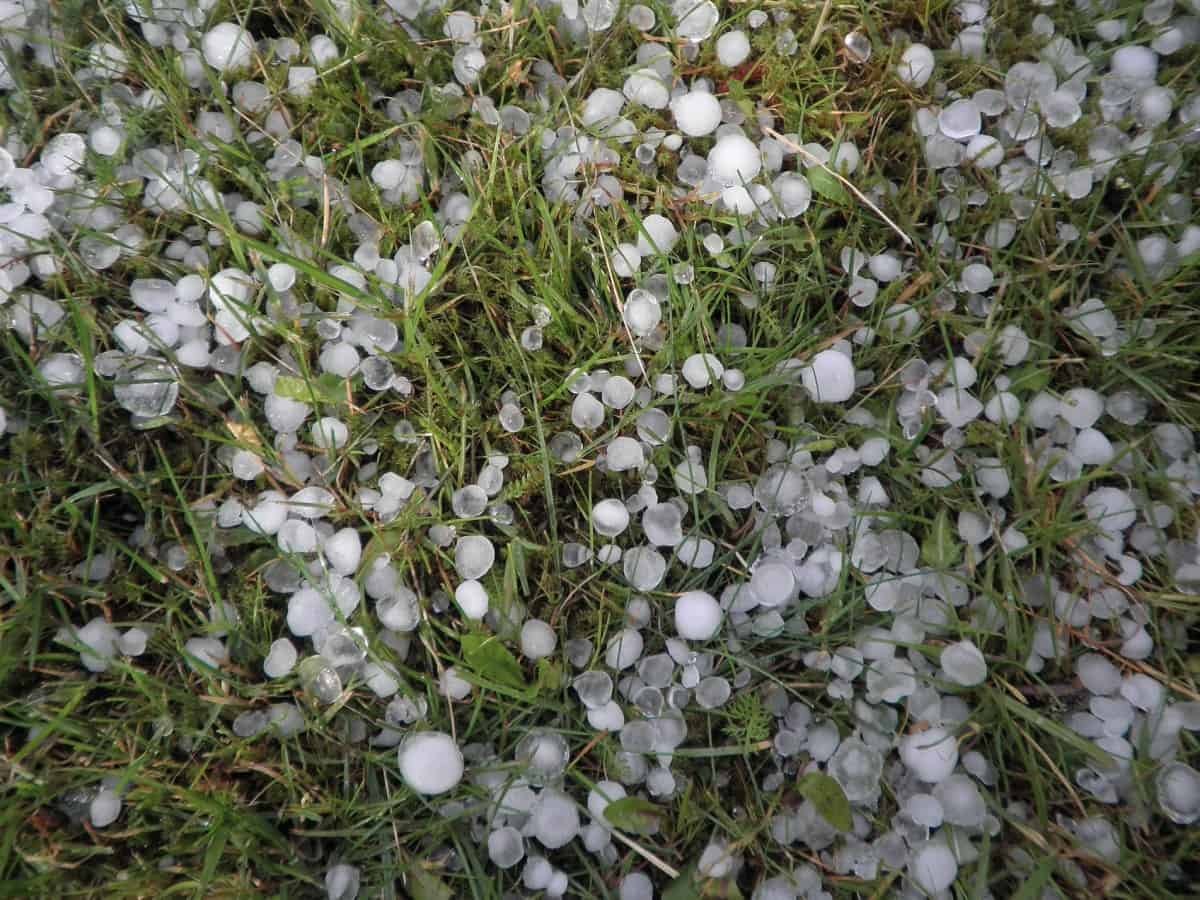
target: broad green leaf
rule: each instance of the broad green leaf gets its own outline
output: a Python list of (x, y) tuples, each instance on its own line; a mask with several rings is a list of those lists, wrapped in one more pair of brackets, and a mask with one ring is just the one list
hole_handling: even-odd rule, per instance
[(840, 785), (834, 778), (820, 772), (811, 772), (802, 777), (796, 786), (800, 794), (813, 803), (818, 813), (831, 825), (842, 832), (849, 832), (852, 828), (851, 806)]
[(638, 796), (626, 796), (607, 805), (604, 810), (604, 818), (615, 827), (634, 834), (646, 835), (658, 832), (663, 812), (660, 807)]
[(836, 203), (845, 203), (849, 199), (848, 193), (843, 185), (832, 173), (818, 166), (806, 170), (805, 174), (814, 192), (827, 199)]
[(932, 526), (927, 534), (921, 549), (922, 559), (933, 568), (945, 570), (951, 568), (958, 563), (961, 555), (961, 549), (954, 526), (951, 525), (948, 510), (943, 507), (938, 513)]
[(527, 688), (526, 680), (518, 662), (513, 655), (497, 637), (491, 635), (469, 634), (463, 636), (461, 642), (464, 659), (471, 670), (481, 678), (500, 684), (520, 689)]
[(412, 861), (405, 875), (405, 887), (409, 896), (414, 900), (451, 900), (455, 895), (441, 878), (422, 867), (419, 863)]
[(662, 896), (663, 900), (743, 900), (743, 895), (733, 880), (703, 878), (697, 875), (695, 863), (685, 868), (675, 880), (667, 887)]

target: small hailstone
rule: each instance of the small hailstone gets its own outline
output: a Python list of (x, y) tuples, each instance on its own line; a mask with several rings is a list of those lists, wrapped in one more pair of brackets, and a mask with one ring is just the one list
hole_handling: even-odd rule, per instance
[(872, 55), (872, 46), (869, 38), (860, 31), (853, 31), (846, 34), (843, 40), (843, 45), (847, 55), (852, 61), (860, 65), (864, 64), (869, 61)]
[(901, 81), (910, 87), (919, 88), (924, 87), (929, 81), (934, 71), (935, 63), (932, 51), (925, 44), (915, 43), (904, 50), (897, 68), (897, 74)]
[(943, 841), (934, 839), (926, 841), (914, 847), (908, 861), (908, 874), (919, 889), (927, 895), (932, 896), (947, 890), (954, 883), (958, 869), (958, 863), (954, 853)]
[(530, 824), (533, 836), (544, 846), (551, 850), (563, 847), (576, 837), (580, 830), (579, 812), (573, 800), (563, 792), (553, 787), (548, 787), (543, 790), (530, 814)]
[(359, 894), (361, 874), (359, 868), (343, 862), (330, 867), (325, 876), (325, 887), (328, 900), (356, 900)]
[(954, 644), (947, 645), (942, 651), (940, 660), (943, 674), (950, 681), (963, 686), (976, 686), (987, 679), (987, 664), (982, 654), (973, 642), (965, 640)]
[(597, 532), (606, 537), (614, 537), (624, 532), (628, 525), (630, 519), (629, 512), (624, 503), (616, 499), (605, 499), (596, 504), (592, 509), (591, 518), (592, 523)]
[(520, 648), (523, 655), (528, 658), (535, 660), (549, 656), (554, 652), (557, 642), (557, 636), (551, 627), (544, 621), (537, 619), (529, 619), (523, 624), (520, 635)]
[(720, 378), (724, 371), (724, 366), (714, 354), (698, 353), (688, 357), (682, 366), (681, 373), (690, 386), (698, 390), (708, 387), (711, 383), (713, 378)]
[(221, 22), (205, 33), (201, 41), (201, 46), (205, 61), (212, 67), (222, 72), (243, 68), (249, 65), (254, 49), (254, 41), (249, 32), (234, 23)]
[(504, 403), (499, 412), (499, 419), (501, 426), (506, 432), (513, 433), (519, 432), (525, 426), (525, 418), (523, 413), (519, 407), (512, 403)]
[(1160, 769), (1155, 779), (1157, 798), (1163, 813), (1173, 822), (1180, 825), (1192, 825), (1200, 820), (1200, 773), (1190, 766), (1181, 762), (1173, 762)]
[(429, 795), (442, 794), (454, 788), (461, 781), (464, 770), (464, 761), (462, 753), (452, 737), (440, 731), (414, 732), (405, 738), (398, 751), (398, 761), (401, 776), (411, 789), (420, 794)]
[(117, 791), (107, 788), (102, 788), (92, 800), (89, 806), (89, 818), (94, 828), (104, 828), (112, 824), (119, 817), (122, 807), (122, 801)]
[(622, 436), (613, 439), (607, 446), (605, 456), (609, 470), (615, 472), (619, 472), (642, 468), (645, 464), (645, 454), (642, 446), (636, 439)]
[(844, 402), (850, 398), (855, 388), (855, 370), (850, 358), (836, 350), (824, 350), (815, 355), (810, 365), (802, 368), (800, 373), (803, 386), (813, 400), (820, 403), (837, 403)]
[(455, 600), (465, 616), (469, 619), (480, 620), (486, 615), (489, 607), (489, 600), (487, 592), (480, 582), (473, 580), (465, 580), (455, 588)]
[(942, 134), (955, 141), (967, 141), (979, 134), (982, 126), (981, 113), (977, 105), (970, 99), (960, 99), (951, 103), (943, 109), (939, 115), (938, 122)]
[(605, 408), (602, 403), (589, 393), (580, 393), (573, 402), (571, 412), (571, 419), (574, 426), (582, 430), (594, 430), (603, 424), (605, 416)]
[(951, 774), (958, 760), (958, 751), (955, 739), (944, 727), (933, 727), (924, 731), (908, 735), (901, 740), (899, 750), (901, 759), (909, 770), (918, 778), (923, 781), (936, 784)]
[(676, 633), (685, 640), (707, 641), (711, 639), (719, 632), (723, 617), (723, 613), (717, 601), (712, 595), (702, 591), (689, 591), (678, 598), (675, 603), (674, 616)]
[(508, 869), (518, 864), (524, 856), (524, 840), (521, 834), (517, 829), (510, 826), (504, 826), (494, 831), (488, 836), (487, 843), (488, 854), (490, 861), (500, 869)]
[(740, 65), (749, 56), (751, 49), (749, 40), (744, 31), (734, 30), (723, 34), (716, 40), (716, 52), (720, 65), (730, 68)]
[(601, 392), (601, 398), (604, 404), (610, 408), (618, 410), (624, 409), (633, 401), (636, 389), (633, 383), (626, 377), (619, 375), (613, 375), (607, 379)]
[(728, 134), (718, 139), (708, 156), (709, 174), (713, 180), (726, 187), (730, 187), (751, 181), (760, 173), (762, 166), (762, 158), (758, 147), (742, 134)]
[(610, 668), (619, 671), (629, 668), (641, 657), (644, 645), (643, 639), (640, 633), (633, 629), (626, 628), (620, 631), (610, 639), (606, 649), (606, 663)]
[(703, 137), (716, 130), (721, 121), (722, 111), (719, 101), (709, 92), (696, 90), (676, 96), (671, 102), (670, 107), (677, 126), (681, 132), (691, 137)]
[(295, 666), (298, 658), (297, 650), (290, 640), (286, 638), (280, 638), (272, 643), (268, 654), (263, 664), (264, 673), (269, 678), (274, 679), (281, 678), (290, 673)]
[(460, 578), (476, 580), (483, 577), (493, 566), (495, 559), (495, 547), (489, 538), (479, 535), (469, 535), (459, 538), (455, 548), (455, 568)]

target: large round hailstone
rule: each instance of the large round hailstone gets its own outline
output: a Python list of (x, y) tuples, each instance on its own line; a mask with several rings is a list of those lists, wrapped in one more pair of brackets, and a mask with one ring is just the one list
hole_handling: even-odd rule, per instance
[(913, 882), (927, 895), (934, 896), (946, 890), (954, 881), (957, 874), (958, 865), (954, 854), (946, 844), (939, 840), (930, 840), (917, 845), (911, 853), (908, 864), (908, 873)]
[(666, 108), (670, 100), (670, 91), (662, 76), (655, 70), (651, 68), (644, 68), (636, 71), (627, 78), (623, 85), (622, 91), (625, 97), (631, 101), (651, 109), (661, 109)]
[(542, 791), (531, 813), (534, 837), (548, 849), (559, 849), (576, 837), (580, 829), (580, 820), (578, 810), (573, 800), (561, 791), (548, 787)]
[(221, 22), (204, 34), (201, 44), (204, 60), (212, 67), (222, 72), (244, 68), (250, 64), (255, 43), (248, 31), (231, 22)]
[(1137, 509), (1129, 495), (1120, 489), (1109, 487), (1102, 487), (1093, 491), (1085, 497), (1083, 503), (1088, 519), (1095, 523), (1103, 531), (1111, 536), (1122, 533), (1133, 524), (1137, 516)]
[(833, 403), (844, 402), (850, 398), (855, 388), (855, 371), (851, 360), (844, 354), (835, 350), (824, 350), (817, 354), (810, 365), (800, 370), (802, 385), (814, 401), (820, 403)]
[(932, 76), (935, 65), (933, 53), (928, 46), (918, 43), (914, 43), (905, 50), (897, 67), (897, 75), (902, 82), (911, 87), (920, 88), (927, 84)]
[(691, 137), (701, 137), (712, 133), (720, 125), (722, 113), (719, 101), (710, 93), (698, 90), (693, 90), (677, 96), (671, 101), (670, 108), (680, 131)]
[(591, 518), (593, 526), (598, 533), (606, 537), (614, 537), (622, 533), (628, 526), (630, 519), (630, 515), (624, 503), (619, 500), (611, 498), (599, 501), (592, 509)]
[(455, 787), (462, 780), (464, 769), (464, 759), (459, 747), (451, 736), (441, 732), (429, 731), (409, 734), (401, 744), (398, 751), (398, 760), (401, 777), (412, 790), (423, 795), (435, 795), (444, 793)]
[(637, 237), (636, 245), (639, 252), (646, 258), (660, 253), (665, 255), (670, 253), (678, 241), (679, 237), (678, 231), (670, 220), (659, 214), (652, 214), (645, 217), (641, 222), (642, 228)]
[(715, 30), (719, 20), (719, 12), (715, 4), (708, 0), (676, 0), (672, 5), (672, 13), (677, 18), (675, 32), (677, 36), (694, 44), (700, 43), (708, 39)]
[(758, 147), (742, 134), (729, 134), (720, 138), (709, 153), (707, 160), (710, 178), (724, 186), (733, 186), (752, 180), (761, 172), (762, 160)]
[(479, 580), (490, 570), (495, 560), (495, 547), (486, 536), (470, 535), (459, 539), (455, 548), (455, 564), (456, 570), (461, 578)]
[(731, 68), (741, 64), (750, 55), (751, 49), (750, 41), (743, 30), (734, 30), (723, 34), (716, 40), (716, 51), (720, 65)]
[(705, 641), (712, 639), (720, 629), (723, 615), (720, 605), (712, 595), (703, 591), (689, 591), (677, 599), (674, 611), (676, 632), (682, 639), (689, 640)]
[(1158, 802), (1164, 813), (1172, 822), (1181, 825), (1190, 825), (1200, 821), (1200, 772), (1181, 762), (1174, 762), (1162, 768), (1156, 778), (1156, 789)]
[(924, 731), (908, 735), (901, 740), (899, 750), (901, 759), (907, 768), (922, 781), (935, 784), (949, 776), (953, 771), (958, 760), (958, 746), (952, 734), (943, 727), (933, 727)]
[(946, 646), (942, 651), (940, 661), (943, 673), (949, 681), (962, 686), (974, 686), (982, 683), (987, 677), (987, 665), (984, 656), (973, 642), (966, 640)]

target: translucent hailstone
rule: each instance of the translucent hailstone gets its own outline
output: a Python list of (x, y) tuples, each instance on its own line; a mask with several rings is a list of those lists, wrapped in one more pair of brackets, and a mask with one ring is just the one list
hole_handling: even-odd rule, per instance
[(633, 401), (636, 389), (633, 383), (626, 377), (619, 375), (613, 375), (607, 379), (601, 392), (601, 398), (603, 403), (610, 408), (618, 410), (624, 409)]
[(952, 734), (943, 727), (933, 727), (923, 731), (907, 735), (901, 740), (899, 750), (900, 756), (906, 767), (921, 781), (935, 784), (943, 780), (952, 773), (958, 760), (958, 750), (956, 741)]
[(853, 31), (846, 34), (843, 40), (843, 44), (847, 57), (856, 64), (863, 65), (871, 59), (873, 49), (869, 37), (860, 31)]
[(477, 485), (468, 485), (454, 492), (451, 499), (452, 510), (458, 518), (473, 518), (481, 515), (487, 507), (488, 495), (486, 491)]
[(170, 412), (179, 397), (180, 386), (174, 370), (167, 363), (151, 359), (128, 361), (121, 367), (114, 381), (114, 395), (118, 403), (127, 411), (142, 418), (157, 418)]
[(610, 639), (606, 649), (605, 662), (611, 668), (618, 671), (626, 669), (635, 664), (641, 656), (644, 648), (644, 641), (641, 635), (637, 630), (626, 628), (618, 632)]
[(557, 642), (557, 637), (552, 628), (544, 621), (537, 619), (529, 619), (522, 626), (519, 643), (522, 654), (527, 658), (535, 660), (549, 656), (554, 652)]
[(672, 222), (664, 216), (657, 214), (650, 214), (642, 220), (637, 240), (637, 249), (643, 256), (648, 257), (657, 254), (670, 254), (679, 240), (679, 234)]
[(507, 869), (511, 868), (521, 861), (525, 854), (524, 841), (521, 834), (517, 829), (510, 826), (505, 826), (490, 833), (487, 839), (487, 848), (490, 861), (500, 869)]
[(600, 427), (603, 423), (605, 418), (605, 408), (601, 402), (591, 394), (585, 393), (580, 393), (573, 402), (571, 412), (571, 419), (574, 426), (582, 430), (593, 430)]
[(686, 359), (681, 369), (681, 373), (690, 386), (698, 390), (708, 387), (715, 378), (719, 379), (724, 371), (724, 366), (716, 356), (706, 353), (695, 353)]
[(512, 403), (506, 403), (501, 406), (498, 416), (501, 426), (507, 433), (517, 433), (525, 426), (525, 418), (521, 409), (516, 405)]
[(680, 131), (691, 137), (701, 137), (713, 133), (721, 122), (722, 110), (719, 102), (710, 92), (693, 90), (676, 96), (670, 103), (671, 112)]
[(530, 814), (530, 828), (533, 836), (544, 846), (549, 849), (557, 849), (566, 845), (578, 835), (580, 830), (580, 819), (578, 810), (573, 800), (557, 788), (547, 787), (541, 793)]
[(609, 470), (613, 472), (619, 472), (642, 469), (646, 462), (643, 447), (638, 441), (632, 438), (622, 436), (613, 439), (607, 446), (605, 456)]
[(622, 566), (624, 577), (636, 590), (645, 591), (653, 590), (661, 584), (667, 568), (667, 561), (654, 547), (636, 547), (625, 552), (622, 558)]
[(343, 863), (339, 863), (330, 867), (325, 876), (326, 897), (330, 900), (355, 900), (359, 895), (361, 874), (358, 867)]
[(787, 218), (794, 218), (803, 214), (811, 204), (812, 192), (810, 184), (804, 176), (793, 172), (780, 173), (774, 182), (772, 187), (781, 214)]
[(298, 659), (298, 653), (292, 642), (286, 638), (280, 638), (272, 643), (263, 664), (264, 673), (268, 678), (275, 679), (284, 677), (292, 671)]
[(948, 889), (957, 876), (958, 862), (954, 853), (942, 840), (935, 839), (925, 841), (915, 846), (910, 853), (907, 868), (909, 876), (919, 889), (927, 896), (935, 896)]
[(473, 84), (478, 81), (487, 61), (485, 56), (479, 48), (474, 46), (465, 46), (456, 51), (452, 59), (452, 69), (456, 80), (464, 86)]
[(245, 68), (250, 64), (254, 48), (254, 40), (247, 30), (231, 22), (221, 22), (203, 35), (201, 46), (204, 58), (208, 65), (222, 72)]
[(674, 617), (676, 632), (682, 639), (689, 640), (706, 641), (711, 639), (719, 632), (723, 617), (723, 613), (719, 604), (713, 596), (703, 591), (688, 591), (675, 601)]
[(938, 118), (939, 129), (944, 136), (956, 141), (967, 141), (979, 134), (982, 127), (981, 112), (972, 99), (961, 99), (952, 102), (941, 111)]
[(934, 57), (930, 48), (923, 44), (915, 43), (904, 50), (897, 68), (897, 74), (902, 83), (914, 88), (920, 88), (925, 86), (931, 78), (935, 67)]
[(956, 684), (964, 686), (974, 686), (982, 683), (987, 677), (987, 665), (982, 653), (972, 641), (964, 640), (944, 647), (941, 654), (940, 661), (942, 672), (946, 679)]
[(1155, 778), (1156, 793), (1159, 805), (1165, 815), (1173, 822), (1180, 825), (1192, 825), (1200, 820), (1200, 772), (1183, 762), (1173, 762), (1160, 769)]
[(1103, 487), (1090, 492), (1084, 499), (1083, 504), (1088, 519), (1093, 522), (1107, 535), (1119, 535), (1133, 524), (1137, 516), (1137, 508), (1129, 494), (1117, 488)]
[(1082, 110), (1078, 98), (1070, 91), (1063, 89), (1057, 89), (1039, 97), (1039, 107), (1046, 124), (1052, 128), (1067, 128), (1079, 121), (1082, 116)]
[(457, 744), (449, 734), (433, 731), (410, 733), (402, 742), (398, 751), (398, 760), (401, 777), (412, 790), (420, 794), (433, 795), (445, 793), (459, 784), (464, 773), (464, 758)]
[(647, 506), (642, 516), (642, 528), (648, 541), (657, 546), (677, 546), (683, 539), (682, 519), (683, 515), (679, 507), (672, 503), (653, 503)]
[(762, 158), (758, 147), (742, 134), (727, 134), (718, 139), (708, 156), (709, 176), (717, 183), (727, 187), (735, 186), (753, 180), (762, 170)]
[(458, 539), (455, 548), (455, 568), (460, 578), (478, 580), (489, 572), (495, 562), (495, 547), (489, 538), (479, 535), (468, 535)]
[(837, 350), (823, 350), (814, 357), (811, 363), (800, 370), (802, 385), (814, 401), (820, 403), (840, 403), (849, 399), (855, 388), (855, 370), (849, 357)]
[(739, 65), (747, 59), (751, 50), (749, 39), (745, 32), (740, 30), (733, 30), (723, 34), (716, 40), (716, 52), (720, 65), (731, 68)]
[(658, 299), (648, 291), (638, 288), (631, 292), (625, 301), (623, 314), (624, 320), (630, 331), (636, 337), (645, 337), (652, 333), (660, 323), (662, 316), (661, 308)]
[(967, 145), (964, 159), (980, 169), (994, 169), (1004, 161), (1005, 153), (1003, 146), (996, 138), (985, 134), (980, 134), (971, 138)]
[(656, 15), (653, 9), (642, 4), (635, 4), (629, 8), (627, 15), (627, 21), (629, 25), (637, 30), (644, 32), (652, 31), (657, 21)]
[(708, 39), (715, 30), (720, 18), (716, 5), (710, 0), (674, 0), (671, 8), (676, 20), (675, 35), (696, 45)]
[(607, 537), (614, 537), (624, 532), (628, 526), (630, 518), (628, 509), (622, 501), (615, 499), (606, 499), (596, 503), (592, 510), (591, 519), (593, 526), (598, 533)]

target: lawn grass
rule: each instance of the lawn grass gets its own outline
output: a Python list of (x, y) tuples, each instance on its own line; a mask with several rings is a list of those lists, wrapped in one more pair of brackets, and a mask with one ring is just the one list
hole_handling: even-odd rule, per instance
[[(939, 312), (929, 299), (959, 278), (959, 264), (932, 244), (939, 189), (908, 122), (927, 97), (898, 83), (887, 35), (900, 27), (942, 48), (957, 30), (950, 4), (836, 2), (814, 40), (819, 4), (799, 4), (791, 21), (801, 48), (788, 58), (771, 51), (777, 25), (753, 33), (755, 65), (742, 82), (718, 64), (709, 41), (684, 72), (711, 78), (748, 116), (768, 108), (778, 131), (829, 145), (852, 140), (864, 153), (854, 184), (878, 198), (913, 246), (844, 189), (829, 183), (808, 212), (714, 258), (700, 246), (701, 227), (735, 228), (738, 219), (672, 195), (674, 161), (665, 153), (655, 173), (622, 163), (623, 201), (586, 219), (543, 199), (541, 130), (515, 137), (464, 115), (470, 101), (432, 96), (451, 75), (448, 41), (416, 42), (359, 2), (348, 26), (324, 3), (220, 2), (209, 21), (240, 20), (261, 37), (330, 34), (343, 52), (304, 101), (287, 100), (293, 135), (379, 226), (384, 256), (402, 246), (451, 190), (464, 190), (474, 204), (461, 240), (437, 254), (431, 287), (400, 307), (381, 301), (375, 285), (353, 291), (329, 267), (350, 262), (356, 246), (345, 210), (266, 178), (274, 143), (202, 141), (196, 115), (213, 108), (241, 120), (215, 81), (189, 87), (171, 54), (149, 47), (118, 3), (50, 4), (62, 21), (61, 68), (11, 67), (23, 88), (8, 94), (0, 126), (35, 155), (49, 137), (98, 103), (99, 91), (72, 78), (92, 41), (112, 41), (128, 54), (129, 84), (157, 89), (165, 102), (129, 122), (130, 138), (195, 151), (215, 188), (258, 200), (270, 215), (263, 235), (245, 235), (225, 209), (135, 218), (147, 248), (98, 273), (80, 255), (85, 229), (52, 247), (63, 268), (40, 289), (67, 305), (53, 350), (79, 354), (88, 378), (75, 394), (49, 388), (36, 369), (47, 348), (0, 332), (0, 394), (11, 425), (0, 447), (0, 896), (318, 896), (328, 865), (342, 860), (362, 868), (364, 896), (498, 898), (519, 890), (519, 868), (503, 874), (489, 863), (474, 817), (489, 791), (466, 785), (449, 811), (405, 788), (392, 751), (363, 740), (384, 725), (382, 701), (356, 684), (329, 707), (305, 700), (296, 679), (265, 680), (261, 660), (285, 628), (286, 601), (264, 584), (264, 569), (280, 555), (271, 541), (214, 527), (213, 506), (246, 491), (218, 455), (240, 447), (280, 460), (258, 398), (240, 377), (190, 371), (171, 419), (136, 430), (92, 366), (129, 310), (128, 280), (181, 274), (158, 253), (188, 225), (202, 222), (211, 272), (233, 265), (261, 273), (280, 260), (300, 268), (306, 299), (328, 314), (344, 296), (397, 325), (404, 344), (391, 358), (413, 393), (332, 390), (319, 376), (320, 340), (310, 322), (279, 319), (243, 344), (242, 369), (288, 350), (318, 413), (347, 421), (352, 438), (328, 460), (334, 494), (351, 500), (363, 465), (404, 474), (428, 451), (446, 480), (425, 505), (385, 523), (347, 503), (331, 520), (370, 535), (367, 553), (390, 552), (425, 599), (455, 590), (453, 554), (427, 540), (431, 524), (455, 523), (449, 493), (474, 478), (491, 453), (509, 456), (501, 499), (513, 512), (488, 590), (518, 624), (524, 611), (554, 624), (560, 641), (588, 636), (601, 656), (634, 593), (614, 569), (563, 566), (562, 543), (605, 544), (589, 527), (591, 505), (623, 488), (594, 464), (596, 448), (632, 430), (638, 407), (587, 439), (580, 465), (555, 463), (546, 445), (570, 424), (572, 369), (623, 371), (633, 348), (619, 311), (626, 291), (607, 259), (649, 213), (670, 210), (696, 274), (690, 289), (671, 283), (664, 344), (644, 364), (675, 371), (692, 352), (715, 352), (747, 375), (742, 392), (683, 392), (669, 405), (674, 437), (653, 456), (663, 474), (699, 446), (711, 485), (756, 479), (774, 457), (771, 442), (810, 446), (818, 454), (858, 444), (874, 430), (844, 422), (842, 407), (812, 407), (778, 371), (783, 360), (808, 357), (866, 324), (883, 332), (888, 307), (916, 282), (923, 318), (912, 337), (855, 348), (856, 365), (875, 377), (855, 398), (892, 428), (887, 523), (926, 542), (942, 515), (979, 507), (972, 475), (944, 490), (925, 486), (919, 444), (895, 433), (899, 370), (910, 358), (951, 359), (971, 331), (1022, 327), (1034, 349), (1010, 379), (1055, 390), (1138, 388), (1152, 403), (1151, 419), (1200, 428), (1200, 273), (1195, 256), (1164, 280), (1119, 265), (1140, 237), (1160, 230), (1164, 192), (1136, 159), (1124, 162), (1082, 202), (1065, 202), (1049, 185), (1008, 249), (988, 254), (1003, 291), (986, 323), (961, 308)], [(1029, 578), (1070, 570), (1090, 526), (1080, 514), (1082, 496), (1120, 468), (1121, 460), (1060, 484), (1036, 469), (1034, 429), (978, 421), (962, 434), (968, 450), (1000, 459), (1014, 478), (1008, 516), (1030, 543), (1014, 554), (989, 543), (959, 570), (978, 603), (995, 605), (999, 628), (955, 627), (985, 650), (993, 677), (972, 692), (963, 748), (980, 750), (997, 770), (992, 812), (1004, 826), (958, 874), (957, 897), (1176, 897), (1200, 893), (1200, 836), (1154, 815), (1153, 769), (1136, 772), (1144, 799), (1118, 808), (1123, 854), (1115, 865), (1081, 853), (1063, 820), (1103, 811), (1073, 780), (1094, 748), (1056, 720), (1080, 698), (1069, 656), (1110, 636), (1081, 634), (1038, 675), (1025, 668), (1038, 623), (1057, 625), (1052, 609), (1022, 602)], [(729, 707), (688, 714), (689, 737), (674, 767), (688, 786), (613, 868), (573, 844), (553, 856), (577, 897), (614, 897), (626, 871), (645, 871), (664, 886), (720, 834), (741, 852), (748, 871), (770, 876), (806, 862), (825, 870), (834, 897), (888, 897), (900, 884), (891, 870), (870, 881), (830, 873), (827, 860), (770, 839), (769, 817), (797, 799), (791, 787), (766, 792), (774, 725), (761, 700), (770, 689), (809, 703), (846, 733), (855, 726), (852, 708), (825, 695), (826, 675), (802, 664), (805, 653), (850, 645), (885, 618), (868, 605), (860, 576), (847, 566), (833, 596), (809, 602), (801, 629), (713, 648), (722, 674), (750, 676)], [(579, 797), (611, 770), (619, 741), (588, 726), (562, 658), (522, 669), (528, 689), (499, 682), (466, 660), (461, 637), (486, 628), (463, 621), (451, 608), (425, 617), (406, 660), (374, 641), (372, 657), (398, 666), (406, 694), (429, 702), (428, 726), (452, 733), (483, 760), (507, 760), (529, 727), (554, 727), (571, 743), (567, 783)], [(533, 60), (547, 59), (571, 86), (546, 98), (547, 118), (565, 123), (593, 88), (620, 86), (639, 38), (623, 20), (588, 46), (562, 42), (546, 9), (521, 1), (487, 18), (489, 64), (478, 92), (527, 107)], [(1125, 670), (1152, 672), (1183, 700), (1197, 697), (1196, 599), (1150, 568), (1136, 589), (1155, 639), (1155, 656)], [(693, 499), (688, 529), (718, 542), (711, 570), (674, 569), (658, 600), (745, 574), (765, 538), (711, 491)], [(55, 632), (95, 617), (154, 628), (147, 653), (92, 676)], [(1130, 484), (1174, 505), (1173, 537), (1195, 538), (1198, 511), (1171, 492), (1147, 429), (1114, 425), (1109, 436), (1128, 441)], [(849, 306), (839, 252), (905, 251), (913, 267), (866, 311)], [(402, 207), (385, 204), (368, 174), (401, 137), (419, 143), (429, 171), (424, 199)], [(1069, 329), (1065, 307), (1102, 295), (1122, 322), (1154, 324), (1109, 356)], [(230, 728), (237, 713), (295, 699), (306, 727), (297, 738), (237, 738)], [(219, 672), (186, 663), (184, 642), (215, 631), (207, 610), (224, 602), (240, 614)], [(1031, 5), (996, 3), (999, 60), (1024, 58)], [(90, 791), (110, 776), (125, 790), (121, 819), (102, 831), (80, 819)], [(963, 93), (1002, 83), (1003, 69), (949, 58), (937, 77)], [(970, 251), (1005, 208), (995, 195), (954, 227)], [(875, 58), (856, 69), (841, 54), (840, 35), (857, 26), (875, 39)], [(379, 98), (407, 89), (423, 93), (422, 112), (398, 126)], [(438, 674), (451, 665), (476, 685), (467, 701), (451, 703), (438, 691)], [(507, 391), (517, 396), (528, 426), (511, 436), (496, 417)], [(543, 350), (529, 354), (519, 341), (541, 306), (550, 311)], [(1170, 59), (1179, 93), (1195, 89), (1194, 48)], [(75, 571), (103, 552), (116, 557), (112, 577), (93, 584)], [(1044, 10), (1065, 34), (1086, 34), (1086, 16), (1065, 7)], [(132, 198), (114, 166), (96, 186), (118, 205)], [(1189, 143), (1176, 191), (1195, 192), (1197, 143)], [(645, 635), (656, 651), (672, 633), (668, 616), (656, 616)], [(718, 330), (733, 323), (746, 329), (746, 348), (721, 347)], [(760, 288), (751, 267), (762, 260), (778, 266), (773, 286)], [(283, 66), (255, 74), (282, 96)], [(1184, 732), (1181, 759), (1197, 759), (1196, 735)], [(1071, 223), (1084, 237), (1063, 244), (1054, 228)], [(1002, 370), (980, 365), (982, 397)], [(1062, 141), (1086, 148), (1087, 121)], [(398, 422), (411, 423), (416, 442), (394, 440)], [(379, 632), (365, 605), (352, 624)], [(171, 544), (187, 551), (181, 568), (167, 562)], [(723, 23), (745, 16), (742, 6), (723, 6)], [(885, 785), (880, 822), (896, 808)]]

